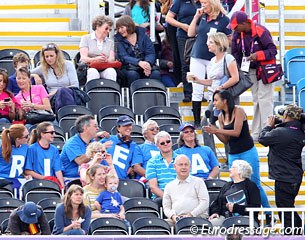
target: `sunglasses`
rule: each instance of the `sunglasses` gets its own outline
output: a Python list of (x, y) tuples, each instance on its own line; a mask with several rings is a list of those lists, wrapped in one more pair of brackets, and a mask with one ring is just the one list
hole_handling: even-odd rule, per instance
[(1, 68), (0, 67), (0, 72), (8, 73), (7, 69)]
[(166, 144), (168, 144), (172, 141), (171, 140), (167, 140), (163, 142), (160, 142), (160, 146), (161, 144), (162, 146)]
[(52, 135), (56, 133), (55, 131), (46, 131), (42, 133), (48, 133), (52, 134)]
[(185, 134), (192, 133), (194, 133), (194, 130), (187, 130), (182, 132)]
[(29, 134), (25, 136), (20, 137), (23, 138), (27, 139), (29, 136)]
[(104, 150), (95, 150), (92, 152), (98, 153), (102, 153), (103, 154), (107, 152)]
[(56, 46), (53, 44), (46, 44), (48, 45), (44, 46), (42, 50), (44, 51), (52, 49), (52, 50), (56, 50)]
[(147, 129), (150, 131), (159, 131), (159, 127), (152, 127)]

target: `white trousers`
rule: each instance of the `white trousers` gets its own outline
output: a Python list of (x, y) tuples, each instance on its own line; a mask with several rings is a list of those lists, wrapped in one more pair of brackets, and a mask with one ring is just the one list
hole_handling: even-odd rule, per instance
[(102, 71), (98, 71), (97, 69), (93, 68), (89, 68), (87, 71), (87, 81), (89, 81), (93, 79), (97, 79), (101, 78), (108, 79), (115, 81), (116, 81), (117, 75), (116, 70), (113, 68), (108, 68)]
[[(207, 67), (210, 61), (202, 59), (194, 58), (191, 57), (190, 62), (190, 72), (200, 79), (205, 79), (207, 71)], [(196, 83), (192, 83), (193, 88), (192, 97), (192, 101), (202, 101), (203, 96), (204, 94), (204, 87), (206, 86)]]

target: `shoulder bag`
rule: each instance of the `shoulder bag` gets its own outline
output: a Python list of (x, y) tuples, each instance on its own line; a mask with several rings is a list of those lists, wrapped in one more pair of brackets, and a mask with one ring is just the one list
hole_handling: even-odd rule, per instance
[[(185, 43), (184, 52), (184, 60), (187, 65), (189, 65), (190, 64), (191, 52), (194, 44), (196, 40), (196, 37), (191, 37), (187, 39)], [(193, 0), (191, 0), (192, 3), (197, 10), (197, 5), (195, 4)]]
[[(55, 120), (55, 116), (52, 111), (42, 110), (31, 110), (25, 113), (25, 119), (27, 124), (36, 124), (45, 121), (51, 121), (51, 122)], [(30, 100), (32, 103), (31, 87), (30, 89)], [(23, 100), (24, 98), (25, 102), (26, 100), (22, 93)]]
[[(239, 96), (252, 86), (253, 84), (248, 74), (240, 70), (239, 66), (238, 68), (239, 76), (239, 81), (234, 85), (226, 89), (227, 90), (228, 90), (233, 97), (235, 97)], [(229, 73), (226, 61), (226, 56), (225, 54), (224, 61), (224, 74), (225, 76), (230, 76), (230, 73)], [(221, 85), (228, 81), (229, 77), (227, 77), (225, 81), (225, 78), (224, 77), (220, 84)]]
[(96, 62), (91, 62), (89, 65), (90, 68), (94, 68), (100, 71), (103, 70), (107, 69), (108, 68), (113, 68), (117, 69), (121, 68), (122, 64), (120, 61), (106, 62), (100, 62), (94, 61)]
[(264, 84), (270, 84), (277, 81), (281, 80), (282, 76), (283, 76), (283, 72), (281, 64), (276, 64), (275, 60), (270, 60), (272, 61), (261, 61), (258, 67), (258, 79), (261, 79)]

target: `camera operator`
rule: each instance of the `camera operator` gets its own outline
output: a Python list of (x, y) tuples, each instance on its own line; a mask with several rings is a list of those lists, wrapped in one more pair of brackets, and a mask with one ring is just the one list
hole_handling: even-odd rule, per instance
[[(302, 180), (303, 172), (301, 155), (305, 139), (305, 134), (303, 130), (301, 121), (302, 109), (293, 104), (289, 104), (285, 109), (282, 123), (275, 125), (275, 116), (268, 116), (268, 126), (263, 128), (258, 139), (261, 144), (265, 146), (269, 146), (268, 160), (269, 170), (269, 178), (275, 180), (275, 199), (277, 207), (294, 208), (294, 202), (299, 190)], [(292, 225), (291, 213), (286, 212), (284, 215), (284, 227), (291, 227)], [(302, 223), (299, 216), (296, 212), (294, 215), (294, 227), (301, 227)], [(282, 221), (281, 214), (279, 211), (279, 216)]]

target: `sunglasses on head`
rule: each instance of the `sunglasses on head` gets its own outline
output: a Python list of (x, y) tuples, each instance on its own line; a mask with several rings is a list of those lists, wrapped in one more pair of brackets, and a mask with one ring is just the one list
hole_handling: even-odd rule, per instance
[(1, 68), (0, 67), (0, 72), (8, 73), (7, 69)]
[(168, 144), (172, 141), (171, 140), (167, 140), (163, 142), (160, 142), (160, 146), (161, 144), (162, 146), (166, 144)]
[(48, 44), (44, 47), (43, 48), (42, 50), (44, 51), (49, 50), (56, 50), (56, 46), (53, 44)]

